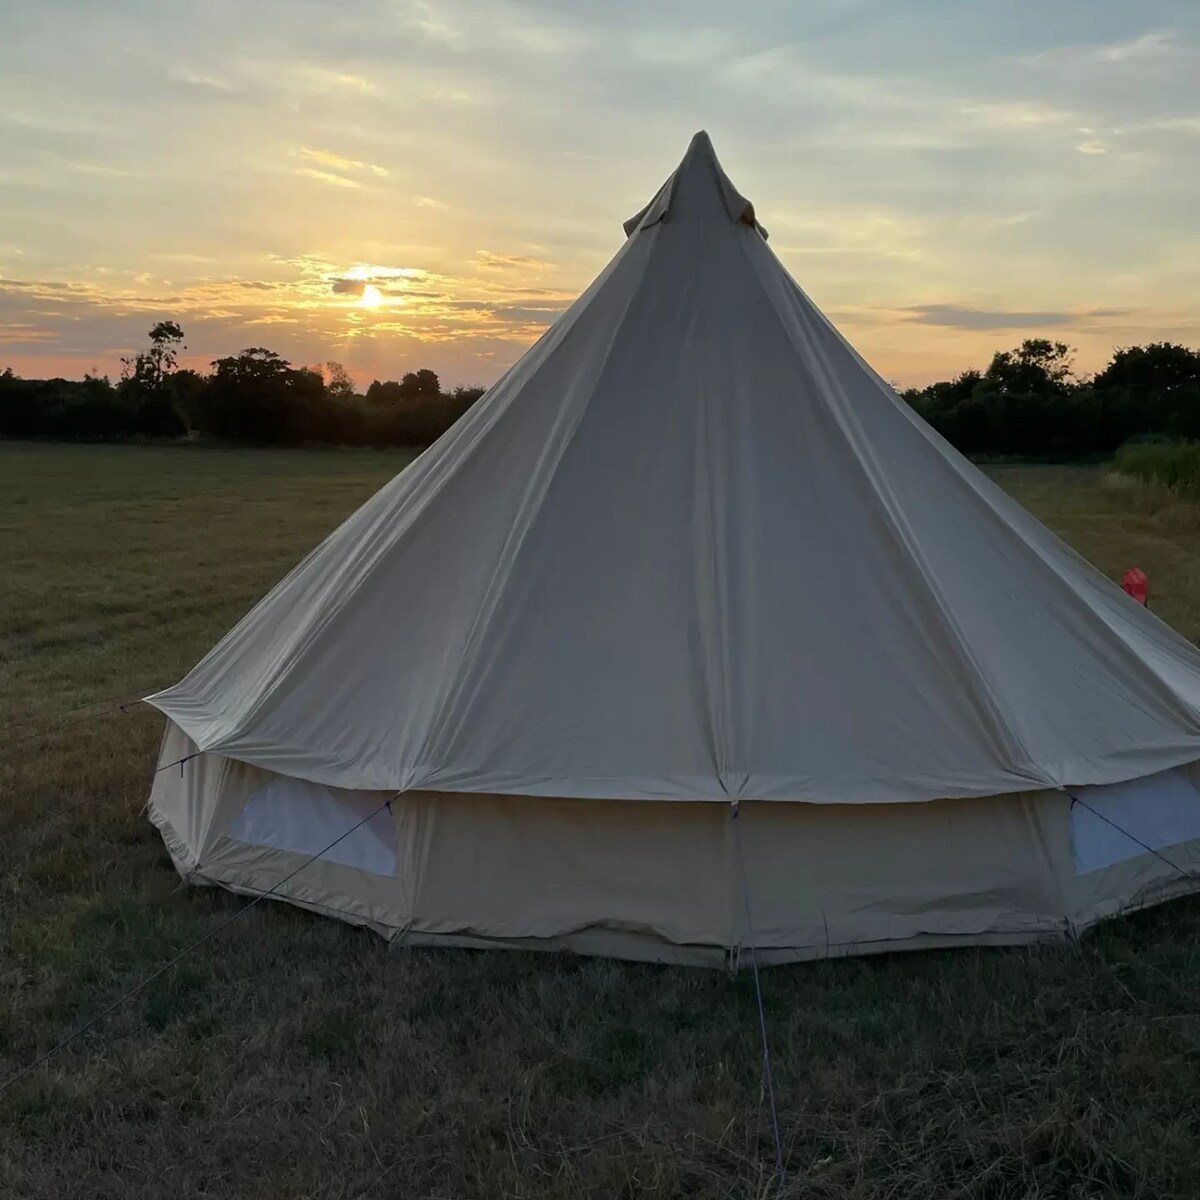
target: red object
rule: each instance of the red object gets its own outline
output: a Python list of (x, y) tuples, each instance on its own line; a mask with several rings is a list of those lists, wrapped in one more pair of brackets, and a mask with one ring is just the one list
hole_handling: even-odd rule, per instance
[(1145, 573), (1136, 566), (1127, 570), (1124, 575), (1122, 585), (1125, 592), (1141, 605), (1148, 606), (1148, 579)]

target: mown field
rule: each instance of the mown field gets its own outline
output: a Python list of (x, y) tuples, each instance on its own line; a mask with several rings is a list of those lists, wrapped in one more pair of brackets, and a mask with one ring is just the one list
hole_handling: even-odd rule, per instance
[[(765, 1197), (779, 1194), (761, 1082), (758, 1020), (749, 976), (507, 952), (404, 951), (390, 958), (375, 936), (269, 902), (258, 906), (48, 1063), (0, 1094), (0, 1198), (231, 1197), (246, 1198)], [(142, 810), (161, 725), (144, 707), (83, 720), (56, 714), (172, 682), (306, 550), (404, 463), (386, 453), (0, 445), (0, 1081), (246, 903), (220, 891), (182, 888)], [(1200, 1194), (1200, 904), (1184, 901), (1108, 925), (1075, 948), (913, 954), (771, 969), (762, 976), (792, 1197), (1092, 1200), (1102, 1197), (1189, 1198)], [(1192, 639), (1200, 638), (1200, 508), (1097, 467), (997, 468), (1000, 483), (1112, 576), (1136, 563), (1149, 573), (1153, 606)], [(26, 823), (72, 806), (68, 814), (26, 830)]]

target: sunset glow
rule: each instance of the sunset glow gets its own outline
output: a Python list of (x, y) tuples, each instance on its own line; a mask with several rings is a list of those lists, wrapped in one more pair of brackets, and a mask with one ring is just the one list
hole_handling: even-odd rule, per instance
[(880, 373), (903, 384), (945, 377), (1029, 336), (1070, 341), (1084, 370), (1102, 365), (1115, 346), (1164, 339), (1199, 343), (1200, 234), (1200, 7), (1187, 0), (1055, 0), (985, 6), (840, 0), (765, 6), (747, 23), (717, 0), (645, 8), (622, 0), (553, 4), (546, 0), (370, 0), (358, 5), (260, 3), (245, 10), (232, 42), (220, 7), (168, 5), (143, 9), (55, 0), (10, 7), (0, 52), (0, 364), (28, 376), (116, 372), (155, 320), (179, 320), (195, 367), (248, 345), (267, 345), (296, 362), (341, 360), (359, 382), (427, 366), (452, 383), (492, 382), (588, 284), (622, 244), (621, 222), (650, 199), (698, 129), (707, 127), (729, 176), (754, 202), (782, 262)]

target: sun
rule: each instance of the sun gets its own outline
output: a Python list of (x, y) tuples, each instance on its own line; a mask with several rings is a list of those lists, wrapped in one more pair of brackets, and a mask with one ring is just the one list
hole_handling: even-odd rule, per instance
[(385, 299), (384, 295), (378, 288), (368, 282), (364, 286), (359, 301), (360, 306), (366, 308), (376, 308), (383, 304)]

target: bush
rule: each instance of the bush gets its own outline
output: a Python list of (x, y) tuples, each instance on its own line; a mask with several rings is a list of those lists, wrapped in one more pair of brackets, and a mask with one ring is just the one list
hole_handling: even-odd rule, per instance
[(47, 438), (67, 440), (107, 440), (132, 436), (141, 432), (138, 410), (128, 398), (105, 378), (89, 375), (81, 382), (62, 379), (24, 380), (7, 371), (0, 375), (0, 436), (23, 438)]
[(1129, 443), (1118, 450), (1114, 460), (1115, 467), (1121, 473), (1195, 497), (1200, 498), (1200, 443), (1188, 442), (1167, 443), (1163, 442), (1140, 441)]

